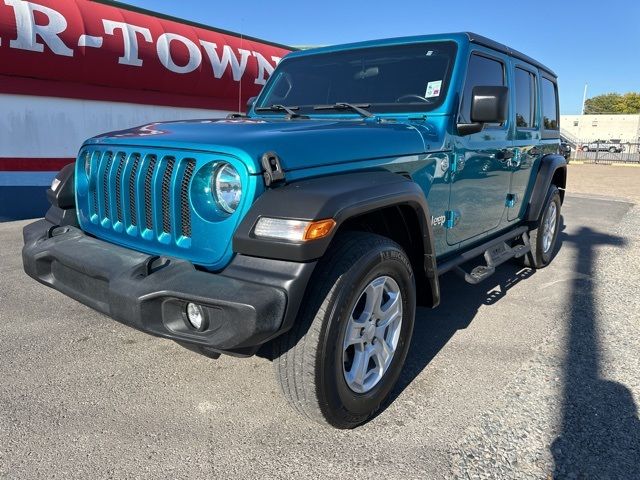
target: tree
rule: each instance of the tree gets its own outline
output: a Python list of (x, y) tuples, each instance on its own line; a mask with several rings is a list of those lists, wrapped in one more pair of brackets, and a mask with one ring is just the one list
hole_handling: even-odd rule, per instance
[(606, 113), (615, 114), (636, 114), (640, 113), (640, 93), (636, 92), (629, 92), (622, 95), (617, 93), (608, 93), (587, 99), (585, 103), (585, 114), (602, 114)]

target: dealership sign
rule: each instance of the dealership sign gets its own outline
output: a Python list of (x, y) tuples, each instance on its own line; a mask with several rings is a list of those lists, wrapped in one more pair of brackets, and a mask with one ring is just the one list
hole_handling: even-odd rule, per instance
[(286, 47), (228, 32), (193, 24), (135, 9), (121, 8), (110, 3), (85, 0), (0, 0), (0, 92), (96, 99), (141, 103), (235, 110), (242, 106), (246, 99), (257, 94), (282, 57), (290, 51)]

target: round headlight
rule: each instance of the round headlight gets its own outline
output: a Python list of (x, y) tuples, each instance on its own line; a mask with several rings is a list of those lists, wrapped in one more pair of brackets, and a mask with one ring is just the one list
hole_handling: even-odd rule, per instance
[(212, 189), (216, 203), (223, 211), (230, 214), (235, 212), (240, 203), (242, 192), (242, 188), (240, 176), (236, 169), (228, 163), (222, 163), (217, 166), (214, 173), (212, 181)]

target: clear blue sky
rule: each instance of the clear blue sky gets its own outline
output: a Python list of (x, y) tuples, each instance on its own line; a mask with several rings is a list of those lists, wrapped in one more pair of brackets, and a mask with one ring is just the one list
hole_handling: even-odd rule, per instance
[(263, 1), (253, 0), (123, 0), (128, 3), (152, 10), (289, 45), (325, 45), (380, 38), (433, 33), (472, 31), (504, 43), (533, 57), (552, 68), (559, 76), (562, 114), (580, 113), (584, 84), (588, 84), (588, 97), (610, 92), (640, 91), (640, 0), (575, 1), (557, 0), (519, 1), (461, 0), (456, 2), (423, 0), (390, 1), (372, 0)]

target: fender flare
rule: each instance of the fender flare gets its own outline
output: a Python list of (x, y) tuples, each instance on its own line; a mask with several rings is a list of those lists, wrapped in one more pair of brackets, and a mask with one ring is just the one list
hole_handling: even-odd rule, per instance
[(45, 218), (55, 225), (65, 226), (63, 225), (79, 226), (77, 218), (75, 199), (75, 162), (65, 166), (56, 174), (55, 178), (58, 182), (57, 189), (47, 188), (46, 193), (47, 199), (51, 205), (46, 213)]
[[(530, 223), (536, 224), (538, 221), (543, 208), (546, 202), (549, 189), (554, 177), (559, 170), (562, 171), (562, 180), (563, 184), (559, 186), (563, 192), (566, 185), (567, 163), (565, 158), (559, 154), (550, 154), (543, 157), (536, 178), (525, 217), (525, 220)], [(560, 197), (564, 200), (564, 194)]]
[[(424, 274), (430, 287), (435, 307), (439, 300), (439, 289), (434, 241), (429, 206), (421, 187), (407, 177), (387, 171), (367, 171), (306, 179), (268, 190), (257, 199), (236, 230), (233, 240), (233, 252), (245, 255), (301, 262), (313, 261), (322, 257), (342, 224), (350, 218), (388, 207), (406, 205), (414, 210), (418, 220), (424, 255), (424, 271), (415, 274)], [(260, 217), (282, 218), (312, 221), (333, 218), (337, 223), (330, 235), (322, 239), (305, 242), (291, 242), (275, 239), (257, 238), (252, 232)]]

